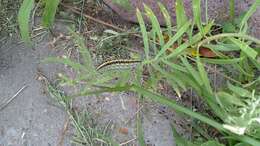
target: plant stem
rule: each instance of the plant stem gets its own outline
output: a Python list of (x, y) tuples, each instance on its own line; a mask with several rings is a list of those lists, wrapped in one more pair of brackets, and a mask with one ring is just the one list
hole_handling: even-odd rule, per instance
[(230, 9), (230, 16), (231, 20), (233, 20), (235, 16), (235, 0), (231, 0), (229, 1)]
[(215, 121), (198, 113), (194, 112), (191, 110), (182, 106), (178, 105), (174, 100), (170, 100), (165, 97), (156, 94), (137, 86), (132, 86), (132, 90), (152, 99), (153, 100), (165, 105), (166, 105), (176, 110), (177, 111), (184, 113), (190, 116), (200, 120), (203, 122), (208, 124), (222, 131), (226, 131), (226, 130), (222, 125)]
[(153, 93), (145, 89), (135, 85), (133, 85), (131, 89), (130, 87), (130, 91), (133, 91), (143, 95), (150, 98), (154, 101), (158, 102), (164, 105), (166, 105), (175, 110), (186, 114), (203, 122), (221, 131), (228, 133), (233, 136), (236, 140), (242, 141), (246, 143), (250, 144), (253, 146), (259, 146), (260, 144), (260, 142), (257, 140), (245, 135), (236, 135), (230, 132), (226, 129), (223, 126), (223, 125), (205, 116), (198, 113), (194, 112), (191, 110), (182, 106), (178, 105), (175, 101), (167, 99), (166, 97)]
[(204, 44), (205, 44), (211, 41), (227, 37), (236, 37), (241, 38), (255, 42), (256, 44), (260, 44), (260, 40), (251, 36), (243, 34), (237, 33), (224, 33), (216, 35), (209, 37), (208, 37), (200, 42), (198, 44), (198, 48)]

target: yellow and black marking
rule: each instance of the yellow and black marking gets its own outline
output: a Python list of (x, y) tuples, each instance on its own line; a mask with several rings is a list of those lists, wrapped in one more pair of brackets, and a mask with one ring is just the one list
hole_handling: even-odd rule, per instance
[(118, 59), (119, 60), (115, 60), (107, 61), (101, 64), (96, 68), (97, 70), (98, 71), (104, 68), (108, 68), (112, 67), (113, 69), (113, 67), (118, 68), (126, 68), (124, 67), (129, 68), (130, 66), (130, 68), (137, 65), (138, 64), (142, 62), (139, 60), (132, 60)]

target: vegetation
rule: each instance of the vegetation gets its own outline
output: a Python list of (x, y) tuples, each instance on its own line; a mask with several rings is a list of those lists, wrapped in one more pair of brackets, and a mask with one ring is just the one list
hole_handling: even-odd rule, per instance
[[(260, 1), (256, 0), (249, 10), (242, 16), (229, 23), (222, 26), (217, 26), (212, 20), (204, 24), (201, 20), (201, 15), (200, 0), (192, 0), (193, 7), (194, 19), (189, 21), (185, 13), (182, 0), (176, 0), (176, 7), (177, 25), (173, 27), (171, 19), (167, 11), (161, 3), (159, 5), (167, 23), (167, 28), (162, 28), (152, 10), (148, 6), (144, 5), (145, 9), (145, 15), (150, 19), (151, 27), (145, 24), (142, 13), (137, 9), (137, 16), (139, 23), (141, 36), (144, 46), (144, 57), (138, 59), (142, 61), (134, 69), (130, 68), (122, 69), (106, 68), (98, 71), (92, 62), (91, 53), (86, 47), (82, 38), (72, 31), (71, 33), (75, 40), (81, 55), (82, 64), (68, 58), (49, 58), (45, 60), (47, 62), (62, 63), (71, 67), (78, 73), (76, 79), (71, 79), (65, 75), (61, 75), (61, 83), (76, 86), (84, 84), (84, 88), (79, 93), (63, 98), (56, 96), (60, 103), (70, 112), (68, 105), (73, 98), (95, 94), (100, 94), (106, 92), (134, 92), (139, 95), (140, 101), (145, 100), (151, 100), (167, 106), (181, 113), (183, 113), (216, 129), (222, 135), (217, 138), (213, 137), (200, 142), (188, 142), (178, 135), (173, 127), (173, 132), (176, 138), (178, 146), (186, 145), (213, 146), (242, 146), (247, 145), (256, 146), (260, 146), (260, 121), (259, 117), (260, 113), (259, 105), (260, 99), (260, 85), (259, 70), (260, 72), (259, 52), (260, 40), (248, 35), (248, 27), (247, 22), (256, 9), (259, 5)], [(197, 112), (192, 109), (182, 105), (164, 95), (163, 91), (159, 91), (157, 87), (159, 83), (164, 83), (175, 91), (177, 96), (182, 96), (183, 91), (184, 92), (191, 88), (205, 103), (210, 112)], [(28, 29), (30, 12), (33, 7), (33, 0), (24, 0), (19, 13), (19, 24), (23, 39), (29, 41), (30, 37)], [(53, 23), (55, 13), (58, 5), (58, 1), (46, 0), (44, 2), (45, 8), (43, 14), (43, 25), (47, 27)], [(70, 116), (77, 131), (81, 134), (80, 143), (92, 143), (87, 139), (83, 138), (89, 131), (94, 132), (88, 127), (77, 127), (81, 120), (75, 120), (75, 116)], [(142, 126), (140, 121), (137, 126), (139, 131), (139, 141), (140, 145), (144, 145)], [(110, 138), (103, 138), (102, 134), (96, 137), (112, 145), (119, 145)], [(218, 86), (211, 76), (213, 72), (222, 82)], [(216, 26), (221, 28), (222, 31), (214, 32)], [(231, 17), (234, 17), (233, 7), (231, 4)], [(234, 28), (230, 33), (230, 28)], [(205, 53), (205, 49), (209, 54)]]

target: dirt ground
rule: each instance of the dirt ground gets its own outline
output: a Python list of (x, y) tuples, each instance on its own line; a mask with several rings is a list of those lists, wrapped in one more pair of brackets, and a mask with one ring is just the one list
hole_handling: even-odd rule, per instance
[[(52, 100), (42, 93), (42, 88), (40, 83), (35, 79), (40, 60), (52, 54), (52, 52), (46, 47), (46, 40), (36, 45), (35, 49), (29, 48), (22, 44), (18, 44), (18, 41), (11, 40), (5, 43), (0, 49), (1, 53), (0, 54), (0, 101), (3, 101), (13, 96), (19, 89), (25, 85), (27, 86), (10, 104), (0, 111), (0, 145), (3, 146), (36, 146), (56, 145), (58, 141), (63, 128), (63, 124), (66, 119), (66, 115), (64, 111), (52, 105)], [(58, 66), (52, 65), (44, 65), (44, 69), (51, 77), (55, 72)], [(69, 145), (69, 140), (66, 140), (66, 145)]]
[[(20, 88), (26, 87), (16, 98), (0, 111), (0, 146), (70, 146), (74, 130), (72, 125), (68, 123), (68, 116), (62, 107), (58, 106), (55, 102), (48, 94), (44, 93), (45, 86), (41, 82), (37, 80), (37, 73), (39, 68), (52, 82), (56, 79), (58, 72), (70, 72), (70, 70), (62, 65), (41, 63), (42, 60), (50, 56), (60, 56), (62, 51), (55, 49), (48, 44), (54, 39), (50, 36), (45, 36), (42, 40), (34, 42), (35, 46), (31, 48), (20, 42), (18, 39), (1, 42), (0, 51), (0, 104), (4, 101), (15, 95)], [(145, 141), (148, 146), (173, 146), (175, 145), (171, 124), (176, 123), (178, 129), (182, 129), (181, 124), (186, 123), (174, 115), (176, 114), (163, 106), (155, 104), (145, 103), (141, 108), (137, 106), (137, 96), (132, 93), (119, 93), (115, 94), (104, 94), (99, 96), (83, 97), (77, 98), (73, 103), (73, 108), (84, 110), (92, 114), (98, 125), (103, 126), (110, 122), (111, 137), (119, 143), (128, 142), (124, 146), (138, 146), (136, 128), (136, 113), (141, 111)], [(122, 28), (126, 25), (133, 25), (118, 18), (118, 16), (106, 9), (96, 14), (91, 11), (86, 13), (97, 15), (100, 19), (104, 18), (106, 22), (114, 24)], [(89, 38), (96, 37), (95, 29), (98, 29), (99, 33), (105, 30), (103, 26), (93, 23), (88, 23), (88, 27), (86, 31)], [(68, 25), (65, 23), (56, 23), (56, 32), (64, 32)], [(191, 136), (191, 131), (181, 131), (184, 133), (188, 133), (187, 136)], [(122, 128), (128, 129), (127, 134), (121, 131)], [(95, 45), (90, 42), (88, 47)], [(68, 125), (68, 130), (65, 129), (66, 125)]]
[[(4, 101), (15, 95), (20, 88), (27, 86), (14, 100), (0, 111), (0, 146), (71, 146), (71, 138), (73, 134), (73, 129), (71, 124), (64, 134), (64, 127), (68, 119), (66, 112), (55, 103), (48, 95), (43, 92), (45, 87), (36, 79), (38, 69), (41, 68), (42, 70), (49, 79), (54, 79), (56, 74), (64, 67), (56, 64), (41, 64), (41, 60), (47, 57), (57, 55), (57, 50), (50, 49), (48, 44), (52, 39), (48, 37), (35, 43), (35, 47), (31, 48), (21, 43), (17, 40), (11, 40), (3, 43), (0, 49), (0, 102)], [(112, 122), (111, 130), (112, 136), (117, 142), (122, 143), (131, 140), (127, 145), (137, 145), (136, 126), (135, 115), (140, 110), (136, 106), (136, 95), (128, 93), (122, 93), (118, 94), (106, 94), (99, 96), (77, 98), (74, 103), (74, 107), (87, 109), (91, 113), (96, 113), (96, 119), (101, 124)], [(171, 129), (171, 121), (168, 117), (163, 115), (160, 108), (165, 108), (158, 106), (151, 107), (144, 107), (143, 126), (145, 133), (145, 139), (147, 144), (153, 146), (174, 146), (174, 140)], [(119, 129), (128, 128), (128, 134), (122, 134)], [(61, 28), (63, 28), (61, 23)]]
[[(0, 101), (4, 101), (14, 95), (19, 89), (25, 85), (27, 86), (10, 104), (0, 111), (0, 146), (54, 146), (60, 143), (62, 133), (65, 121), (68, 118), (64, 110), (56, 107), (52, 99), (42, 92), (43, 88), (40, 82), (35, 79), (37, 71), (37, 68), (41, 67), (48, 76), (52, 78), (59, 68), (57, 65), (50, 64), (40, 65), (40, 60), (54, 54), (46, 45), (48, 43), (45, 41), (38, 43), (34, 49), (29, 48), (14, 41), (10, 41), (0, 48), (1, 52), (0, 91)], [(114, 127), (111, 131), (114, 131), (113, 137), (121, 142), (136, 138), (135, 133), (135, 123), (131, 121), (125, 124), (125, 122), (135, 116), (136, 108), (134, 102), (136, 98), (133, 95), (125, 93), (119, 94), (109, 94), (98, 97), (87, 97), (79, 99), (75, 102), (75, 106), (83, 107), (87, 105), (95, 109), (103, 108), (101, 117), (102, 123), (112, 120)], [(173, 137), (171, 132), (170, 121), (160, 114), (156, 110), (149, 114), (151, 115), (145, 115), (144, 120), (145, 136), (148, 144), (159, 146), (167, 146), (174, 145)], [(123, 135), (118, 132), (119, 127), (126, 127), (130, 130), (128, 135)], [(63, 143), (67, 146), (71, 145), (70, 142), (71, 131), (65, 134), (68, 136)], [(125, 107), (122, 109), (122, 103), (119, 99), (123, 99)]]

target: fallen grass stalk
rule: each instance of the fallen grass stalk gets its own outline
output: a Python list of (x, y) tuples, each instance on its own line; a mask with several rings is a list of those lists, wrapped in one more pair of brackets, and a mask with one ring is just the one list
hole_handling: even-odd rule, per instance
[(27, 85), (25, 85), (17, 91), (13, 96), (8, 99), (6, 100), (8, 101), (4, 101), (0, 106), (0, 111), (2, 111), (8, 104), (9, 106), (9, 102), (10, 103), (23, 91), (29, 86)]

